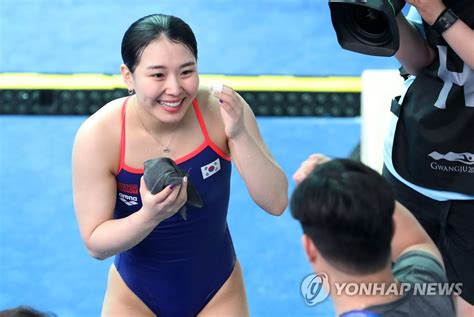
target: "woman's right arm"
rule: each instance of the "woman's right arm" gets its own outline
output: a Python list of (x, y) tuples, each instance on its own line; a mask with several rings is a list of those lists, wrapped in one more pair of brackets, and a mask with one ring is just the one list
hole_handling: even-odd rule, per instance
[(415, 75), (424, 67), (432, 63), (435, 57), (435, 53), (425, 40), (414, 24), (407, 20), (403, 14), (404, 13), (399, 13), (396, 18), (399, 31), (399, 48), (395, 55), (395, 56), (409, 74)]
[(147, 190), (142, 177), (140, 188), (143, 204), (141, 209), (127, 217), (119, 219), (112, 219), (115, 206), (117, 191), (113, 160), (119, 160), (114, 151), (109, 152), (112, 143), (107, 136), (107, 130), (89, 118), (81, 127), (77, 133), (73, 149), (72, 166), (73, 181), (74, 203), (81, 236), (91, 256), (101, 260), (131, 248), (140, 242), (163, 220), (175, 213), (186, 201), (185, 194), (186, 190), (179, 190), (179, 186), (173, 188), (167, 187), (160, 193), (153, 195)]

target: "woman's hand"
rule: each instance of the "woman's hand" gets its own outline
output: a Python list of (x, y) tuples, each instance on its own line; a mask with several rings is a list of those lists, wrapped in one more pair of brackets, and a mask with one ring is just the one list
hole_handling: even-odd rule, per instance
[(158, 224), (162, 221), (174, 215), (187, 201), (187, 177), (184, 177), (181, 185), (175, 185), (177, 186), (170, 185), (166, 186), (162, 191), (154, 195), (147, 188), (143, 177), (141, 177), (140, 192), (142, 203), (142, 207), (141, 211), (149, 216), (154, 221)]
[(244, 111), (245, 101), (231, 88), (227, 86), (222, 86), (222, 89), (218, 89), (217, 91), (213, 89), (212, 94), (219, 100), (221, 115), (224, 123), (226, 136), (230, 139), (234, 138), (240, 134), (246, 129), (244, 121)]
[(251, 108), (240, 95), (231, 88), (220, 84), (214, 84), (211, 91), (212, 97), (218, 98), (219, 102), (212, 101), (212, 106), (219, 105), (222, 123), (232, 159), (233, 163), (246, 184), (249, 194), (257, 205), (264, 210), (273, 215), (281, 215), (287, 207), (288, 201), (288, 183), (286, 175), (273, 157), (262, 137), (255, 117)]
[(406, 0), (406, 2), (410, 4), (416, 8), (424, 20), (430, 25), (434, 23), (442, 12), (446, 9), (446, 7), (441, 0)]

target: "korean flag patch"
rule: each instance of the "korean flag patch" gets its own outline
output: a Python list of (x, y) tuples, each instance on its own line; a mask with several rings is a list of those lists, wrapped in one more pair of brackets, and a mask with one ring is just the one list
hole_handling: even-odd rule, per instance
[(218, 157), (216, 160), (206, 165), (201, 167), (201, 171), (202, 173), (203, 179), (205, 179), (213, 175), (218, 172), (221, 168), (220, 161)]

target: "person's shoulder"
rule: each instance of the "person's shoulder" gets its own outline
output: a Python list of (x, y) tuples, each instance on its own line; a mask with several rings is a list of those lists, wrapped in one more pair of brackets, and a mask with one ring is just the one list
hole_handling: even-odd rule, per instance
[(99, 137), (108, 131), (113, 130), (118, 126), (120, 128), (121, 115), (122, 111), (122, 107), (127, 97), (119, 98), (111, 101), (106, 104), (86, 119), (82, 124), (79, 130), (80, 133), (93, 133)]
[(84, 121), (79, 128), (76, 134), (75, 143), (88, 144), (95, 144), (105, 148), (111, 146), (115, 146), (120, 140), (121, 118), (122, 106), (127, 98), (120, 98), (111, 101), (102, 107)]
[[(84, 121), (78, 130), (75, 137), (73, 148), (73, 161), (77, 162), (92, 161), (96, 167), (105, 168), (112, 173), (116, 171), (118, 167), (118, 158), (120, 154), (121, 131), (122, 127), (121, 121), (122, 105), (126, 99), (122, 98), (109, 102)], [(74, 169), (81, 165), (83, 169), (88, 164), (82, 164), (76, 163)]]
[(394, 264), (392, 271), (397, 278), (402, 281), (411, 283), (422, 282), (443, 282), (447, 281), (446, 274), (442, 265), (436, 257), (429, 252), (420, 249), (416, 250), (415, 249), (403, 253)]

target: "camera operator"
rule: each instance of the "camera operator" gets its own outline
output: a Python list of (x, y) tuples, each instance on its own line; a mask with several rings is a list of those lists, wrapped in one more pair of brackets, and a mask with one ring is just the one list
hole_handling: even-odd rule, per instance
[(442, 254), (449, 281), (463, 284), (462, 293), (457, 299), (458, 316), (474, 316), (474, 211), (474, 4), (474, 0), (406, 0), (412, 6), (406, 18), (402, 13), (396, 16), (400, 40), (399, 48), (395, 55), (407, 73), (406, 90), (399, 99), (394, 100), (391, 110), (393, 114), (384, 151), (384, 175), (393, 186), (398, 200), (412, 212), (438, 246)]

